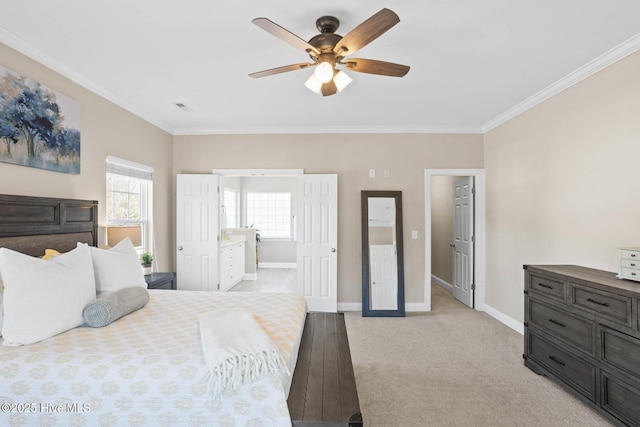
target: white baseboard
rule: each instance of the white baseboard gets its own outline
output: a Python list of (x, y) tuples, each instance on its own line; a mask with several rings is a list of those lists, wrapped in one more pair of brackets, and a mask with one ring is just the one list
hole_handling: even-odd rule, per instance
[(243, 276), (242, 280), (248, 280), (253, 281), (257, 280), (257, 273), (245, 273)]
[(290, 268), (294, 269), (297, 268), (297, 263), (277, 263), (263, 262), (259, 262), (258, 264), (258, 268)]
[(436, 283), (443, 288), (449, 291), (451, 291), (453, 287), (453, 285), (438, 277), (434, 275), (432, 275), (431, 278), (432, 278), (432, 282), (435, 282)]
[(492, 317), (524, 336), (524, 327), (523, 323), (516, 320), (512, 318), (492, 307), (484, 303), (482, 310)]

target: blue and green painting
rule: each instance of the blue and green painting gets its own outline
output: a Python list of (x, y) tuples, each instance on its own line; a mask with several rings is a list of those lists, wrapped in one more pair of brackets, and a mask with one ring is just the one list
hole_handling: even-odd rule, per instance
[(73, 174), (80, 174), (80, 105), (78, 101), (0, 66), (0, 161), (4, 162)]

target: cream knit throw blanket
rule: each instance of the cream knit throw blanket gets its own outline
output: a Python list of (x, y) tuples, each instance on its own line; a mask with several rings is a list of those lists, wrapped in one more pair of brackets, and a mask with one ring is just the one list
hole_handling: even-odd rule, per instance
[(277, 349), (271, 340), (254, 318), (251, 312), (242, 309), (221, 309), (204, 313), (199, 316), (201, 338), (204, 356), (209, 370), (202, 381), (208, 381), (208, 391), (214, 399), (219, 398), (221, 394), (230, 391), (235, 391), (242, 385), (256, 380), (271, 372), (283, 369), (288, 372), (285, 362)]

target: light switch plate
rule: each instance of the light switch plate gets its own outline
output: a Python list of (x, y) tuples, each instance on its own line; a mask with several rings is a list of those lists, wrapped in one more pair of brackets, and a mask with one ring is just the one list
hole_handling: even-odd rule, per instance
[(411, 238), (413, 239), (417, 239), (418, 238), (418, 234), (417, 230), (412, 230), (411, 234)]

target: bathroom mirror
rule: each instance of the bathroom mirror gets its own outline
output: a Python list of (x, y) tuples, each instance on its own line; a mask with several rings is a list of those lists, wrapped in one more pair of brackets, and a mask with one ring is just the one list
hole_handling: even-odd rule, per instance
[(403, 253), (402, 199), (400, 191), (362, 191), (361, 196), (362, 222), (362, 314), (366, 317), (380, 316), (391, 317), (403, 317), (405, 313), (404, 288)]

